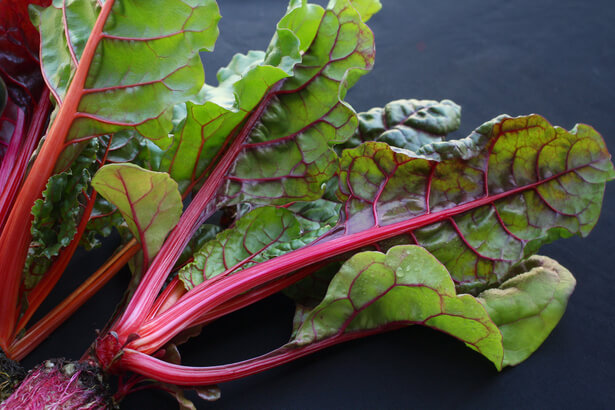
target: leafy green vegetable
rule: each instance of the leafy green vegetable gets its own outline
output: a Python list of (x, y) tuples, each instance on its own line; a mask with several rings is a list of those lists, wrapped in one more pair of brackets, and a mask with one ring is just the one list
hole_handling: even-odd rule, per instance
[(346, 148), (355, 147), (366, 141), (373, 141), (384, 142), (392, 146), (414, 151), (425, 145), (435, 142), (443, 141), (446, 135), (456, 130), (460, 126), (461, 107), (449, 100), (444, 100), (440, 102), (429, 100), (417, 100), (411, 99), (390, 102), (383, 108), (377, 107), (358, 115), (359, 119), (359, 127), (351, 139), (339, 147)]
[[(100, 2), (93, 0), (81, 0), (69, 2), (55, 0), (49, 8), (36, 8), (33, 15), (42, 37), (41, 57), (42, 69), (57, 102), (61, 104), (65, 98), (87, 43), (98, 40), (95, 57), (90, 65), (76, 116), (66, 140), (116, 132), (123, 128), (134, 127), (143, 134), (153, 138), (162, 146), (169, 145), (167, 134), (171, 127), (169, 108), (188, 99), (197, 92), (203, 81), (203, 70), (198, 52), (203, 49), (212, 50), (218, 35), (217, 22), (220, 18), (215, 0), (201, 0), (188, 3), (180, 1), (158, 0), (147, 2), (114, 1), (101, 33), (91, 34), (101, 9)], [(161, 16), (158, 10), (170, 10), (174, 11)], [(57, 27), (66, 28), (58, 35)]]
[(40, 281), (49, 268), (61, 249), (69, 245), (76, 234), (83, 210), (84, 195), (87, 191), (90, 179), (96, 168), (96, 155), (98, 148), (97, 140), (92, 140), (73, 164), (69, 170), (55, 175), (50, 178), (42, 199), (37, 200), (32, 210), (33, 219), (31, 231), (32, 239), (24, 268), (23, 282), (26, 289), (30, 290)]
[[(57, 107), (46, 136), (23, 184), (16, 177), (11, 186), (22, 187), (10, 215), (0, 194), (0, 243), (16, 242), (15, 259), (7, 246), (0, 247), (0, 275), (8, 279), (0, 291), (0, 347), (10, 353), (24, 351), (17, 337), (62, 271), (79, 239), (90, 248), (115, 225), (124, 224), (141, 245), (141, 254), (132, 261), (135, 274), (119, 311), (96, 341), (86, 361), (107, 372), (137, 374), (119, 382), (118, 397), (150, 380), (174, 395), (185, 409), (195, 407), (181, 392), (185, 386), (208, 400), (220, 396), (216, 384), (260, 371), (343, 341), (418, 323), (452, 335), (490, 360), (499, 369), (522, 362), (537, 349), (560, 320), (576, 281), (568, 271), (546, 257), (531, 257), (543, 244), (575, 234), (585, 237), (597, 222), (606, 181), (615, 177), (609, 154), (600, 135), (589, 126), (579, 125), (567, 132), (537, 115), (495, 118), (461, 140), (445, 140), (459, 125), (461, 108), (450, 100), (398, 100), (358, 115), (344, 100), (347, 91), (374, 66), (375, 42), (366, 21), (382, 7), (378, 0), (331, 0), (326, 8), (299, 0), (291, 0), (266, 50), (237, 54), (217, 74), (217, 86), (205, 84), (198, 51), (212, 49), (218, 35), (219, 12), (215, 0), (164, 0), (142, 1), (54, 0), (50, 8), (33, 7), (33, 19), (41, 33), (41, 69)], [(235, 364), (199, 368), (182, 366), (176, 345), (196, 335), (205, 324), (283, 289), (298, 302), (290, 343), (262, 356)], [(0, 142), (29, 130), (27, 107), (16, 106), (8, 89), (6, 124), (0, 124)], [(138, 247), (131, 244), (104, 266), (116, 267), (132, 258)], [(33, 332), (40, 340), (56, 317), (56, 309)], [(32, 207), (30, 256), (26, 259), (30, 237), (20, 224)], [(109, 278), (105, 271), (82, 286), (85, 292)], [(14, 306), (24, 294), (34, 301), (21, 312)], [(38, 126), (47, 121), (45, 104), (36, 117)], [(12, 275), (26, 258), (24, 272)], [(3, 167), (0, 179), (10, 175)]]
[(366, 143), (354, 149), (344, 151), (341, 160), (339, 198), (344, 201), (345, 219), (342, 225), (346, 235), (410, 221), (406, 230), (398, 232), (409, 241), (425, 247), (445, 265), (457, 283), (467, 290), (500, 281), (512, 265), (537, 251), (541, 245), (572, 234), (587, 235), (598, 219), (605, 183), (615, 176), (608, 152), (600, 135), (587, 125), (578, 125), (570, 132), (550, 125), (543, 117), (533, 115), (525, 117), (499, 117), (483, 125), (465, 139), (423, 145), (416, 153), (392, 148), (382, 143)]
[[(237, 54), (229, 65), (218, 72), (219, 87), (204, 86), (199, 95), (200, 103), (187, 103), (185, 120), (179, 122), (172, 147), (164, 156), (162, 166), (177, 180), (182, 188), (197, 184), (200, 176), (209, 174), (221, 152), (233, 139), (242, 145), (230, 171), (223, 181), (213, 181), (223, 184), (218, 202), (227, 205), (249, 203), (257, 205), (282, 204), (292, 201), (314, 200), (322, 195), (321, 185), (335, 174), (337, 158), (330, 146), (350, 138), (356, 126), (356, 118), (353, 110), (341, 101), (348, 89), (373, 66), (374, 52), (373, 37), (354, 8), (350, 7), (348, 1), (336, 1), (326, 10), (314, 5), (294, 4), (282, 19), (267, 51), (252, 51), (245, 55)], [(254, 110), (252, 118), (240, 129), (235, 129)], [(262, 101), (267, 102), (261, 112), (255, 108)]]
[(306, 316), (290, 345), (300, 346), (317, 342), (330, 337), (338, 337), (345, 333), (379, 330), (413, 324), (421, 324), (445, 332), (465, 342), (467, 346), (481, 353), (501, 369), (503, 356), (502, 337), (497, 327), (477, 300), (469, 295), (456, 295), (454, 285), (445, 267), (424, 249), (417, 246), (408, 245), (391, 248), (386, 255), (378, 252), (363, 252), (355, 255), (345, 263), (333, 279), (323, 301)]
[[(194, 261), (182, 269), (178, 274), (188, 290), (206, 280), (224, 272), (231, 273), (296, 249), (310, 243), (333, 227), (326, 223), (332, 221), (319, 221), (315, 219), (307, 219), (308, 215), (295, 214), (289, 209), (267, 206), (253, 210), (241, 218), (234, 227), (225, 230), (213, 239), (205, 243), (194, 255)], [(309, 214), (309, 210), (299, 209)]]
[(503, 336), (504, 353), (503, 366), (514, 366), (528, 358), (543, 342), (557, 324), (563, 315), (569, 298), (574, 289), (576, 282), (571, 273), (552, 259), (542, 256), (532, 256), (514, 268), (510, 274), (512, 277), (497, 288), (486, 290), (479, 295), (478, 299), (485, 307), (490, 317), (499, 328)]
[(168, 233), (177, 223), (181, 214), (182, 206), (181, 198), (177, 189), (177, 183), (170, 178), (168, 174), (149, 171), (132, 164), (107, 165), (99, 170), (92, 180), (92, 186), (103, 195), (117, 207), (127, 223), (130, 230), (141, 244), (143, 253), (144, 269), (148, 265), (161, 247)]
[(221, 68), (218, 73), (218, 87), (204, 85), (195, 101), (176, 107), (174, 115), (176, 123), (172, 145), (164, 154), (162, 168), (171, 174), (178, 182), (182, 191), (193, 184), (197, 183), (215, 160), (231, 136), (237, 133), (235, 129), (245, 120), (274, 84), (292, 74), (295, 64), (301, 61), (301, 56), (312, 43), (324, 11), (321, 7), (309, 4), (290, 5), (288, 11), (278, 24), (277, 31), (266, 51), (251, 51), (246, 54), (236, 54), (227, 67)]

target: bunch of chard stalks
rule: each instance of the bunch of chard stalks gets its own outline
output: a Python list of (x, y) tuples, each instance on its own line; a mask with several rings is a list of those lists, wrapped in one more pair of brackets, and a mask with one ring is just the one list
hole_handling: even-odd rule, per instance
[[(206, 401), (219, 398), (217, 384), (254, 374), (345, 341), (418, 323), (452, 335), (491, 361), (498, 370), (521, 363), (541, 345), (563, 314), (576, 280), (566, 269), (550, 258), (534, 255), (542, 244), (575, 234), (586, 236), (598, 220), (605, 183), (615, 175), (603, 138), (587, 124), (565, 131), (537, 115), (494, 118), (463, 139), (446, 138), (459, 127), (460, 107), (451, 101), (399, 100), (358, 115), (344, 100), (346, 93), (375, 63), (374, 37), (366, 23), (381, 7), (379, 0), (332, 0), (327, 7), (291, 0), (266, 50), (235, 55), (218, 73), (218, 86), (206, 85), (199, 52), (212, 50), (218, 36), (219, 8), (214, 0), (130, 0), (16, 1), (0, 2), (0, 261), (0, 343), (3, 367), (13, 369), (10, 359), (21, 360), (128, 263), (133, 276), (118, 310), (79, 361), (48, 360), (27, 375), (1, 370), (2, 408), (108, 408), (131, 392), (152, 387), (170, 392), (184, 408), (195, 408), (182, 391), (193, 389)], [(192, 367), (182, 364), (178, 348), (216, 319), (283, 290), (297, 305), (290, 341), (279, 349), (249, 360), (221, 366)], [(122, 247), (68, 298), (33, 325), (30, 320), (64, 272), (77, 247), (93, 248), (114, 229), (122, 234)], [(117, 375), (117, 390), (111, 393), (105, 381)]]

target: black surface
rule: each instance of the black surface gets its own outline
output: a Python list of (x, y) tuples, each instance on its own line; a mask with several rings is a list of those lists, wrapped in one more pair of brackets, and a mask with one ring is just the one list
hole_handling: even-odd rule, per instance
[[(588, 239), (573, 238), (545, 247), (541, 252), (555, 258), (574, 273), (579, 283), (563, 319), (541, 348), (527, 362), (498, 374), (488, 361), (451, 338), (417, 326), (339, 346), (253, 377), (222, 385), (222, 399), (214, 404), (198, 403), (199, 408), (469, 408), (609, 408), (615, 401), (615, 369), (614, 274), (615, 182), (607, 188), (602, 218)], [(569, 130), (577, 121), (591, 124), (603, 134), (611, 151), (615, 151), (614, 79), (615, 65), (615, 5), (612, 0), (598, 1), (528, 0), (508, 1), (464, 0), (384, 0), (384, 10), (369, 22), (376, 35), (377, 55), (375, 70), (359, 82), (346, 99), (359, 111), (400, 98), (452, 99), (463, 106), (462, 129), (455, 136), (460, 137), (500, 113), (518, 115), (536, 112)], [(263, 353), (284, 343), (288, 338), (293, 306), (282, 297), (275, 297), (212, 325), (200, 338), (183, 349), (184, 362), (193, 365), (221, 364)], [(287, 3), (283, 0), (219, 0), (224, 17), (215, 53), (205, 57), (208, 80), (212, 83), (216, 69), (227, 62), (234, 52), (265, 48)], [(51, 356), (79, 357), (94, 337), (94, 329), (103, 325), (128, 278), (120, 276), (23, 362), (28, 366)], [(136, 393), (123, 402), (123, 409), (176, 409), (173, 399), (159, 391)], [(74, 276), (96, 265), (89, 255), (73, 265)]]

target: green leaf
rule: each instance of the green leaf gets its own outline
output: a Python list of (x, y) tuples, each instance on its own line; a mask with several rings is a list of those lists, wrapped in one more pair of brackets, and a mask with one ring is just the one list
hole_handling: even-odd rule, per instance
[(276, 33), (266, 51), (250, 51), (246, 54), (235, 54), (228, 66), (220, 69), (217, 76), (219, 84), (216, 88), (206, 84), (194, 100), (174, 109), (174, 118), (182, 118), (177, 121), (172, 144), (163, 157), (161, 169), (168, 172), (177, 181), (182, 191), (199, 181), (215, 162), (228, 139), (234, 136), (237, 128), (264, 97), (274, 84), (291, 75), (295, 64), (301, 61), (301, 56), (312, 43), (324, 11), (320, 6), (307, 4), (290, 6), (286, 14), (278, 23)]
[(206, 280), (222, 273), (233, 273), (258, 263), (292, 251), (312, 242), (330, 229), (337, 220), (325, 217), (323, 211), (309, 212), (308, 208), (296, 211), (305, 211), (305, 215), (298, 215), (289, 209), (266, 206), (252, 210), (237, 221), (236, 225), (218, 234), (216, 238), (205, 243), (194, 255), (194, 261), (182, 268), (178, 275), (188, 290)]
[(351, 0), (352, 5), (360, 14), (364, 22), (366, 22), (375, 14), (381, 10), (382, 6), (379, 0)]
[[(33, 18), (41, 33), (41, 60), (43, 73), (57, 102), (62, 105), (77, 68), (81, 63), (90, 64), (83, 91), (78, 89), (79, 99), (78, 111), (66, 140), (96, 135), (109, 134), (128, 127), (134, 127), (143, 134), (157, 139), (162, 146), (169, 145), (167, 134), (171, 126), (169, 108), (190, 98), (197, 93), (205, 80), (199, 50), (212, 50), (218, 34), (217, 23), (220, 17), (215, 0), (195, 0), (188, 2), (179, 0), (115, 1), (101, 32), (92, 32), (101, 10), (101, 2), (94, 0), (54, 1), (51, 7), (34, 9)], [(91, 61), (81, 61), (87, 43), (96, 41), (95, 55)]]
[(129, 229), (142, 246), (144, 265), (145, 269), (162, 245), (168, 233), (177, 223), (182, 212), (182, 201), (175, 182), (165, 173), (149, 171), (132, 164), (113, 164), (104, 166), (98, 171), (92, 180), (92, 186), (103, 196), (117, 207), (127, 223)]
[(227, 205), (248, 202), (256, 205), (273, 204), (279, 205), (293, 201), (313, 200), (321, 196), (323, 184), (333, 176), (337, 167), (337, 158), (331, 147), (348, 139), (355, 130), (357, 123), (354, 111), (341, 100), (352, 85), (372, 67), (374, 55), (373, 35), (361, 20), (360, 15), (346, 0), (333, 2), (323, 16), (314, 41), (303, 56), (302, 62), (295, 67), (293, 76), (285, 80), (280, 90), (274, 94), (259, 123), (249, 135), (245, 148), (238, 157), (228, 178), (220, 200)]
[(518, 118), (500, 117), (480, 127), (466, 139), (428, 144), (414, 152), (392, 148), (382, 143), (369, 142), (350, 150), (345, 150), (341, 159), (339, 198), (344, 201), (345, 220), (342, 225), (343, 231), (337, 235), (357, 233), (398, 223), (407, 227), (398, 235), (405, 241), (423, 246), (444, 264), (460, 287), (474, 292), (504, 278), (511, 266), (537, 251), (541, 245), (576, 233), (585, 237), (596, 223), (599, 215), (605, 183), (615, 175), (608, 151), (601, 136), (589, 126), (579, 124), (570, 132), (551, 126), (543, 117), (533, 115)]
[(32, 209), (33, 220), (31, 228), (32, 237), (23, 272), (23, 284), (26, 290), (30, 290), (40, 281), (62, 249), (70, 244), (77, 232), (77, 228), (80, 222), (84, 200), (82, 193), (87, 192), (91, 175), (96, 169), (96, 155), (98, 148), (98, 140), (91, 140), (86, 144), (85, 148), (72, 164), (71, 169), (52, 176), (48, 182), (42, 198), (36, 201)]
[[(98, 138), (100, 147), (97, 156), (99, 163), (123, 163), (130, 162), (143, 168), (151, 170), (158, 170), (160, 161), (161, 151), (159, 147), (133, 130), (124, 130), (116, 133), (111, 136), (102, 136)], [(109, 236), (115, 228), (123, 233), (127, 232), (122, 227), (125, 223), (117, 208), (99, 194), (95, 200), (93, 209), (80, 243), (87, 251), (100, 246), (100, 239)]]
[[(347, 140), (355, 130), (357, 122), (354, 111), (342, 101), (349, 87), (372, 67), (374, 56), (373, 35), (347, 1), (336, 1), (326, 10), (314, 5), (291, 3), (290, 10), (280, 21), (276, 34), (266, 52), (250, 52), (246, 55), (236, 55), (228, 67), (219, 71), (219, 87), (204, 86), (197, 101), (186, 104), (186, 116), (176, 132), (171, 150), (164, 156), (163, 167), (184, 187), (199, 185), (201, 176), (208, 175), (219, 159), (222, 148), (239, 138), (241, 146), (219, 194), (219, 205), (247, 203), (259, 206), (268, 204), (281, 205), (290, 202), (316, 199), (322, 195), (322, 185), (333, 176), (337, 167), (337, 158), (330, 146)], [(246, 122), (251, 111), (253, 116)]]
[[(307, 308), (313, 308), (321, 301), (325, 294), (330, 281), (341, 265), (341, 261), (330, 261), (326, 266), (318, 270), (301, 280), (284, 289), (284, 293), (291, 298), (297, 303), (297, 313)], [(303, 226), (309, 227), (313, 230), (317, 230), (324, 226), (331, 227), (335, 227), (340, 217), (341, 204), (332, 200), (322, 199), (309, 202), (298, 202), (288, 207), (302, 223)]]
[(512, 277), (497, 288), (484, 291), (479, 295), (478, 299), (483, 305), (494, 322), (499, 328), (503, 336), (504, 355), (503, 366), (514, 366), (528, 358), (543, 342), (555, 327), (563, 315), (569, 298), (573, 292), (576, 282), (571, 273), (552, 259), (542, 256), (532, 256), (514, 268), (511, 273)]
[(333, 279), (323, 301), (307, 315), (290, 345), (294, 347), (302, 346), (351, 333), (396, 328), (404, 325), (421, 324), (444, 332), (461, 340), (469, 347), (481, 353), (501, 369), (503, 356), (502, 337), (497, 327), (491, 320), (482, 305), (471, 295), (456, 295), (454, 284), (444, 266), (424, 249), (416, 246), (409, 245), (392, 248), (385, 254), (378, 252), (364, 252), (356, 254), (345, 263)]
[(446, 135), (458, 129), (461, 115), (461, 107), (449, 100), (436, 101), (428, 100), (417, 100), (412, 99), (392, 101), (383, 108), (375, 107), (366, 112), (358, 114), (359, 120), (359, 127), (357, 131), (349, 141), (339, 147), (344, 148), (353, 148), (367, 141), (373, 141), (384, 142), (392, 146), (414, 151), (427, 144), (443, 141)]

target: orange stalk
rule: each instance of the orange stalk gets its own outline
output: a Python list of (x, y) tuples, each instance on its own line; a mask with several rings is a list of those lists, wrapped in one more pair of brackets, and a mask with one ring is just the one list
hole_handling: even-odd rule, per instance
[(115, 254), (89, 278), (61, 303), (35, 324), (32, 328), (28, 329), (24, 337), (15, 341), (9, 348), (6, 354), (14, 360), (20, 360), (27, 355), (88, 300), (96, 293), (113, 277), (121, 270), (124, 266), (140, 249), (140, 245), (133, 239), (123, 247)]
[[(34, 288), (28, 296), (28, 306), (26, 310), (18, 321), (14, 334), (14, 338), (26, 325), (38, 308), (56, 285), (68, 265), (78, 246), (81, 238), (87, 227), (94, 206), (96, 201), (97, 194), (94, 189), (92, 193), (88, 198), (87, 205), (81, 217), (81, 220), (76, 233), (70, 244), (66, 248), (62, 249), (59, 255), (43, 278)], [(103, 165), (106, 160), (111, 143), (111, 139), (102, 160)]]
[(62, 105), (55, 119), (48, 132), (42, 147), (16, 199), (0, 238), (0, 259), (2, 263), (0, 267), (0, 277), (4, 282), (0, 290), (0, 315), (3, 319), (0, 325), (0, 347), (6, 350), (14, 333), (21, 276), (29, 245), (31, 239), (30, 228), (32, 220), (31, 209), (35, 201), (40, 198), (47, 182), (52, 173), (58, 158), (66, 146), (66, 138), (74, 120), (80, 103), (89, 69), (99, 43), (102, 38), (102, 31), (115, 0), (107, 0), (104, 4), (95, 24)]

